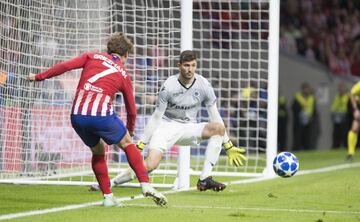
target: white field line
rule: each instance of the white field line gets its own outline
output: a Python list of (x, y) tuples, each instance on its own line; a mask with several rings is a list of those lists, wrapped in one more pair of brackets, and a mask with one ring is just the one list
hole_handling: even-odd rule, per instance
[[(89, 202), (87, 203), (70, 205), (62, 207), (45, 209), (43, 210), (37, 210), (25, 212), (17, 213), (10, 214), (0, 215), (0, 220), (7, 220), (22, 217), (58, 212), (77, 209), (88, 207), (101, 205), (103, 201), (99, 201), (95, 202)], [(301, 210), (297, 209), (267, 208), (248, 208), (242, 207), (236, 208), (228, 207), (202, 206), (181, 206), (171, 205), (171, 207), (180, 208), (199, 208), (205, 209), (209, 208), (226, 209), (250, 210), (255, 211), (277, 211), (313, 213), (326, 212), (326, 213), (343, 214), (360, 214), (360, 212), (354, 211), (337, 211), (315, 210)], [(309, 170), (299, 171), (298, 175), (310, 174), (314, 174), (319, 173), (328, 172), (341, 169), (359, 167), (360, 163), (350, 163), (348, 164), (342, 164), (329, 167), (326, 167), (313, 170)], [(266, 178), (262, 177), (260, 178), (256, 178), (236, 181), (225, 183), (226, 184), (240, 184), (253, 183), (273, 179), (279, 177), (272, 177)], [(135, 195), (137, 196), (125, 197), (116, 199), (120, 202), (126, 202), (131, 200), (144, 198), (143, 195)], [(186, 191), (193, 190), (197, 188), (193, 187), (188, 190), (171, 190), (163, 192), (163, 194), (169, 194)], [(125, 204), (131, 206), (141, 206), (137, 205)], [(154, 206), (153, 204), (148, 206)]]
[(298, 175), (309, 174), (311, 174), (320, 173), (333, 171), (348, 168), (353, 168), (358, 167), (360, 166), (360, 162), (356, 162), (358, 163), (349, 163), (336, 165), (328, 167), (321, 168), (310, 170), (303, 170), (298, 172)]
[[(283, 212), (304, 213), (313, 213), (318, 214), (316, 213), (325, 214), (342, 214), (347, 215), (351, 214), (356, 215), (360, 215), (360, 211), (343, 211), (323, 210), (319, 210), (299, 209), (275, 208), (267, 208), (247, 207), (231, 207), (211, 206), (202, 206), (194, 205), (196, 206), (188, 205), (171, 205), (172, 208), (187, 209), (211, 209), (230, 210), (234, 210), (255, 211), (264, 211)], [(143, 207), (149, 207), (153, 208), (154, 206), (155, 205), (145, 204), (126, 204), (126, 206)]]

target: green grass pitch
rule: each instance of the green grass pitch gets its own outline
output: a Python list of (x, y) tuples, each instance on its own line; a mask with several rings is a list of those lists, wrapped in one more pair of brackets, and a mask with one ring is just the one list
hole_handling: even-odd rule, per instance
[[(99, 222), (128, 221), (135, 222), (154, 221), (158, 222), (164, 221), (168, 222), (177, 221), (181, 222), (190, 221), (212, 221), (216, 222), (237, 221), (271, 222), (292, 221), (328, 222), (333, 221), (360, 221), (360, 167), (352, 167), (333, 171), (313, 174), (297, 175), (291, 178), (278, 178), (254, 183), (240, 184), (230, 184), (225, 191), (217, 193), (212, 191), (200, 192), (195, 190), (168, 194), (169, 205), (165, 208), (158, 207), (149, 199), (137, 199), (124, 202), (125, 207), (109, 208), (98, 206), (90, 206), (72, 210), (15, 218), (7, 221), (74, 221)], [(101, 194), (97, 192), (88, 192), (86, 187), (72, 186), (18, 185), (0, 184), (0, 217), (6, 215), (79, 204), (97, 201), (101, 201)], [(300, 162), (300, 170), (308, 170), (331, 166), (345, 163), (346, 152), (341, 150), (333, 151), (301, 152), (294, 152)], [(113, 188), (114, 193), (118, 198), (139, 195), (140, 188), (121, 188)], [(238, 180), (242, 178), (217, 178), (218, 180), (225, 181)], [(196, 184), (197, 177), (191, 179), (192, 186)]]

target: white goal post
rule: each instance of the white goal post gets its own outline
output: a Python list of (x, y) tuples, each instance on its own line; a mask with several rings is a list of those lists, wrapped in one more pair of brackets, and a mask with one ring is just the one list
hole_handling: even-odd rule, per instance
[[(243, 167), (234, 167), (229, 165), (226, 155), (223, 151), (214, 170), (214, 176), (256, 177), (273, 176), (272, 161), (277, 151), (277, 114), (278, 78), (279, 0), (241, 0), (237, 1), (213, 0), (86, 0), (43, 0), (33, 1), (9, 0), (0, 2), (0, 54), (0, 183), (17, 183), (82, 185), (91, 184), (96, 181), (91, 170), (91, 152), (82, 142), (71, 127), (69, 115), (73, 98), (81, 70), (72, 71), (60, 76), (42, 82), (30, 83), (26, 79), (29, 72), (37, 73), (59, 62), (69, 59), (87, 51), (104, 51), (107, 38), (112, 32), (120, 31), (131, 37), (136, 47), (126, 67), (133, 79), (138, 114), (135, 141), (140, 138), (147, 121), (155, 107), (155, 103), (160, 86), (167, 77), (178, 72), (177, 63), (180, 52), (185, 49), (193, 49), (198, 57), (198, 72), (211, 82), (218, 98), (218, 106), (233, 143), (247, 149), (248, 160)], [(199, 175), (202, 169), (206, 142), (194, 147), (183, 147), (173, 146), (165, 156), (158, 170), (151, 174), (151, 180), (156, 186), (186, 189), (190, 187), (190, 175)], [(110, 172), (114, 174), (129, 167), (124, 153), (113, 146), (107, 146), (107, 159)], [(122, 119), (126, 120), (126, 112), (120, 94), (113, 101), (114, 109)], [(208, 121), (205, 109), (199, 114), (199, 121)]]

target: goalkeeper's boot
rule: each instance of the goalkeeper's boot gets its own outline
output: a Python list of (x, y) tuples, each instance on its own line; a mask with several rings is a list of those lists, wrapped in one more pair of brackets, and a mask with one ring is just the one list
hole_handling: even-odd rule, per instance
[(222, 183), (218, 182), (214, 180), (213, 180), (211, 176), (210, 176), (201, 181), (199, 178), (197, 185), (197, 189), (200, 191), (205, 191), (209, 189), (212, 189), (214, 191), (221, 191), (225, 189), (226, 187), (226, 185)]
[(100, 191), (100, 188), (98, 184), (92, 184), (89, 189), (89, 191)]
[(142, 188), (142, 192), (145, 197), (149, 197), (152, 198), (155, 203), (160, 206), (165, 206), (167, 203), (168, 202), (166, 197), (162, 194), (156, 190), (148, 183), (141, 183)]
[[(92, 184), (89, 189), (89, 191), (100, 191), (100, 187), (98, 183), (94, 184)], [(113, 188), (111, 187), (116, 186), (116, 184), (114, 184), (114, 183), (111, 179), (110, 184), (111, 184), (110, 187)]]
[(115, 198), (115, 197), (111, 195), (112, 196), (104, 196), (103, 205), (105, 207), (121, 207), (122, 205), (122, 203), (118, 202)]

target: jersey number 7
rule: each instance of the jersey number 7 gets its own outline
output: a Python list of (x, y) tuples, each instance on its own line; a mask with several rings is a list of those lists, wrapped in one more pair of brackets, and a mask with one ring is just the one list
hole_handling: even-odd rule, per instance
[(102, 64), (107, 67), (109, 68), (101, 72), (96, 74), (92, 77), (89, 80), (88, 78), (88, 82), (93, 83), (98, 80), (98, 79), (113, 73), (118, 72), (118, 70), (117, 69), (106, 62), (104, 61)]

